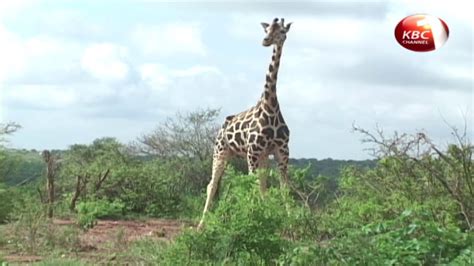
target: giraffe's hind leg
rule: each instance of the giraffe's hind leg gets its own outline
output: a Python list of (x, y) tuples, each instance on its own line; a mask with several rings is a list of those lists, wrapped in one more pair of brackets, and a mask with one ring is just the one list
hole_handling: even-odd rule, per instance
[(268, 156), (264, 156), (260, 161), (258, 165), (258, 168), (261, 170), (258, 172), (259, 178), (260, 191), (263, 197), (267, 190), (267, 181), (269, 174), (269, 167)]
[(225, 169), (226, 164), (228, 155), (226, 151), (220, 150), (216, 147), (214, 152), (212, 172), (212, 177), (207, 187), (207, 196), (206, 201), (203, 212), (202, 217), (198, 226), (198, 228), (201, 228), (203, 224), (205, 216), (212, 204), (212, 202), (218, 188), (220, 180), (222, 176)]
[[(276, 149), (276, 151), (274, 154), (275, 158), (277, 162), (280, 173), (281, 174), (280, 185), (281, 188), (292, 188), (290, 181), (289, 183), (288, 175), (288, 171), (289, 151), (288, 144), (284, 144)], [(288, 216), (290, 213), (290, 206), (287, 201), (285, 205)], [(285, 197), (284, 193), (282, 196)]]
[(267, 187), (267, 181), (269, 173), (268, 168), (268, 154), (260, 151), (262, 149), (256, 149), (253, 145), (248, 151), (247, 159), (249, 174), (257, 174), (259, 179), (259, 183), (260, 189), (262, 196), (266, 193)]
[(284, 144), (276, 149), (275, 154), (275, 158), (277, 162), (281, 177), (280, 185), (283, 187), (287, 187), (289, 185), (288, 172), (289, 151), (289, 149), (288, 144)]
[(247, 151), (247, 158), (248, 170), (249, 174), (255, 174), (256, 171), (258, 167), (258, 160), (259, 154), (253, 153), (252, 149), (249, 149), (248, 153)]

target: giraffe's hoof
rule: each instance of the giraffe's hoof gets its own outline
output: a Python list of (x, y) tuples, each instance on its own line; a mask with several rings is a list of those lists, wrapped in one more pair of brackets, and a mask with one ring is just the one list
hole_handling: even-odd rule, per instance
[(201, 231), (202, 230), (204, 226), (203, 222), (200, 222), (197, 227), (196, 229), (199, 231)]

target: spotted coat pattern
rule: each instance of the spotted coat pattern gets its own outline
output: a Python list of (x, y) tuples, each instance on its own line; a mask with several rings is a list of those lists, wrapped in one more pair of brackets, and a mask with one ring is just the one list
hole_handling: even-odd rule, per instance
[[(243, 157), (247, 160), (249, 172), (254, 173), (256, 169), (267, 167), (268, 163), (268, 156), (273, 155), (278, 164), (279, 169), (282, 177), (282, 184), (287, 184), (287, 168), (289, 156), (289, 150), (288, 146), (290, 133), (289, 129), (283, 117), (277, 97), (276, 88), (277, 77), (282, 53), (283, 44), (291, 23), (284, 25), (284, 18), (278, 23), (278, 19), (274, 19), (273, 24), (261, 23), (267, 34), (263, 42), (263, 46), (268, 46), (273, 45), (273, 50), (272, 59), (267, 72), (266, 76), (264, 92), (256, 105), (243, 112), (233, 115), (227, 117), (218, 133), (214, 148), (212, 177), (207, 189), (207, 197), (201, 221), (198, 227), (201, 227), (206, 213), (209, 209), (225, 167), (227, 160), (234, 156)], [(266, 177), (262, 175), (260, 178), (260, 185), (263, 193), (266, 188)]]

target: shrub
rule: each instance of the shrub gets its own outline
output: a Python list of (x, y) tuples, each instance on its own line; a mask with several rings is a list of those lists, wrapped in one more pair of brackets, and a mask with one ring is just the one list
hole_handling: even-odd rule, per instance
[(278, 259), (278, 264), (281, 265), (319, 265), (318, 262), (321, 261), (321, 257), (315, 244), (302, 242), (300, 243), (294, 243), (291, 248), (288, 248), (286, 253), (282, 254)]
[(13, 205), (12, 194), (13, 192), (7, 188), (4, 184), (0, 183), (0, 224), (5, 223), (8, 221), (10, 215), (13, 210)]
[(460, 226), (456, 202), (452, 201), (448, 195), (429, 182), (430, 173), (426, 170), (414, 167), (409, 171), (415, 171), (416, 176), (410, 175), (406, 163), (402, 158), (393, 158), (385, 157), (374, 170), (360, 171), (353, 168), (345, 170), (341, 179), (341, 196), (323, 211), (320, 217), (320, 235), (327, 235), (331, 238), (324, 247), (318, 248), (317, 252), (320, 264), (332, 264), (339, 261), (348, 264), (371, 264), (380, 265), (385, 264), (416, 265), (425, 264), (429, 265), (449, 263), (457, 258), (464, 259), (459, 255), (465, 253), (474, 238), (468, 231), (463, 232)]
[(76, 252), (80, 251), (82, 247), (80, 239), (80, 233), (81, 229), (74, 225), (63, 225), (59, 226), (52, 224), (50, 224), (47, 229), (48, 229), (45, 236), (46, 240), (47, 248), (56, 250), (60, 249), (66, 252)]
[(144, 238), (133, 242), (129, 253), (131, 256), (131, 261), (133, 261), (133, 264), (140, 265), (153, 265), (158, 264), (165, 265), (163, 255), (165, 249), (169, 247), (168, 242), (161, 240), (156, 240), (148, 238)]
[(120, 217), (123, 213), (125, 205), (122, 202), (117, 200), (112, 202), (102, 199), (103, 200), (98, 200), (82, 202), (78, 204), (77, 208), (78, 214), (78, 224), (86, 229), (91, 228), (97, 223), (97, 218), (115, 218)]
[(364, 226), (357, 230), (352, 230), (345, 236), (333, 239), (324, 251), (326, 255), (326, 263), (333, 261), (342, 261), (349, 264), (367, 264), (367, 263), (379, 265), (385, 264), (394, 265), (432, 265), (442, 263), (448, 263), (459, 255), (462, 250), (469, 246), (473, 238), (466, 233), (462, 233), (458, 228), (452, 227), (446, 227), (429, 220), (430, 213), (413, 213), (410, 211), (405, 211), (398, 218), (378, 223), (374, 223)]
[(15, 243), (17, 248), (21, 250), (24, 250), (30, 253), (36, 253), (41, 245), (43, 245), (43, 240), (42, 236), (47, 230), (48, 219), (47, 219), (44, 207), (36, 198), (24, 193), (22, 196), (17, 198), (14, 203), (14, 210), (11, 216), (13, 221), (15, 221), (14, 228)]
[(183, 179), (190, 171), (190, 166), (186, 163), (176, 160), (163, 161), (161, 160), (153, 160), (138, 164), (137, 167), (128, 169), (125, 173), (118, 173), (127, 176), (133, 176), (133, 178), (128, 178), (121, 186), (123, 192), (118, 196), (127, 207), (127, 211), (144, 214), (154, 217), (177, 217), (181, 213), (186, 212), (188, 208), (184, 198), (194, 194), (189, 192), (189, 184)]
[(221, 263), (262, 265), (275, 263), (277, 259), (289, 246), (289, 242), (283, 234), (287, 228), (291, 208), (293, 203), (287, 190), (279, 189), (270, 189), (264, 197), (261, 196), (258, 183), (258, 178), (252, 175), (238, 175), (233, 172), (225, 176), (224, 184), (221, 188), (220, 198), (216, 203), (215, 209), (208, 215), (204, 228), (199, 231), (194, 229), (186, 230), (170, 245), (165, 247), (161, 244), (154, 243), (152, 248), (145, 250), (142, 245), (141, 256), (149, 258), (146, 263), (167, 265), (204, 264)]
[(474, 241), (469, 247), (461, 251), (457, 257), (453, 259), (450, 263), (450, 265), (474, 265)]
[[(257, 176), (251, 175), (243, 175), (229, 174), (224, 181), (223, 192), (214, 211), (210, 215), (206, 222), (204, 232), (198, 235), (197, 239), (185, 238), (183, 242), (188, 243), (188, 247), (195, 250), (197, 254), (202, 254), (205, 258), (210, 253), (205, 250), (215, 250), (216, 259), (243, 262), (240, 260), (257, 261), (268, 263), (279, 256), (285, 248), (288, 241), (283, 238), (282, 234), (287, 226), (286, 222), (290, 216), (288, 212), (292, 203), (287, 190), (271, 188), (263, 198), (260, 193)], [(201, 241), (202, 245), (195, 245)]]
[(371, 223), (356, 229), (345, 230), (345, 235), (341, 235), (328, 241), (322, 241), (318, 243), (304, 242), (294, 242), (292, 248), (287, 249), (286, 253), (280, 256), (279, 265), (414, 265), (436, 265), (440, 264), (459, 265), (471, 265), (473, 260), (472, 244), (474, 240), (474, 235), (462, 232), (456, 227), (446, 227), (429, 220), (429, 213), (417, 213), (407, 210), (394, 219), (378, 223)]

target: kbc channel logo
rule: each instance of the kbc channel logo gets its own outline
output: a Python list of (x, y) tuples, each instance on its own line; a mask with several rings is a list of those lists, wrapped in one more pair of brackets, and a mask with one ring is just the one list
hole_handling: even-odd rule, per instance
[(395, 38), (400, 45), (407, 49), (418, 52), (426, 52), (435, 50), (444, 45), (448, 38), (449, 34), (449, 30), (447, 24), (442, 19), (426, 14), (417, 14), (406, 17), (399, 22), (395, 29)]

